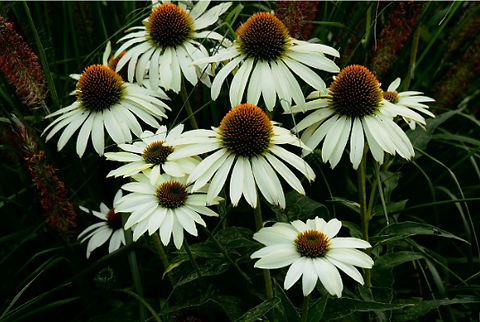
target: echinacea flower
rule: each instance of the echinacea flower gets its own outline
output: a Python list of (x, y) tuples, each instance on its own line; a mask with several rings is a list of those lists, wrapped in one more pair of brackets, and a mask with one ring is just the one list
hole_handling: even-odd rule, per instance
[[(206, 224), (200, 215), (213, 216), (219, 215), (207, 207), (206, 194), (201, 191), (197, 193), (191, 192), (191, 187), (185, 185), (186, 177), (179, 178), (170, 176), (166, 174), (160, 174), (155, 182), (151, 183), (149, 176), (151, 169), (146, 169), (145, 174), (140, 173), (131, 177), (137, 181), (124, 184), (121, 188), (130, 192), (116, 203), (116, 211), (127, 212), (132, 212), (125, 224), (125, 230), (135, 225), (133, 232), (133, 240), (135, 241), (148, 230), (149, 235), (158, 232), (163, 245), (168, 245), (172, 235), (176, 248), (180, 249), (183, 243), (184, 235), (184, 230), (192, 235), (197, 236), (196, 222), (205, 228)], [(218, 204), (221, 198), (217, 197), (209, 204)]]
[(419, 111), (433, 118), (436, 116), (428, 110), (428, 105), (422, 103), (432, 102), (436, 101), (433, 98), (421, 95), (423, 92), (413, 91), (407, 91), (398, 93), (397, 89), (401, 82), (400, 78), (396, 78), (389, 86), (386, 92), (383, 92), (383, 97), (386, 101), (385, 104), (393, 104), (397, 114), (402, 115), (402, 117), (409, 125), (411, 129), (415, 129), (415, 125), (418, 124), (424, 128), (425, 124), (425, 119), (416, 112), (411, 110), (412, 109)]
[(277, 223), (270, 227), (264, 227), (254, 234), (253, 238), (266, 246), (252, 254), (250, 258), (259, 259), (253, 266), (264, 269), (276, 269), (289, 266), (284, 282), (284, 288), (287, 290), (292, 286), (302, 277), (302, 288), (304, 296), (309, 295), (315, 287), (319, 279), (325, 289), (332, 295), (341, 296), (343, 289), (343, 281), (339, 269), (359, 283), (363, 285), (364, 281), (362, 275), (355, 267), (372, 268), (373, 262), (371, 257), (355, 248), (368, 248), (372, 246), (366, 241), (351, 237), (336, 237), (342, 225), (338, 219), (332, 219), (327, 222), (321, 218), (317, 217), (303, 222), (299, 220), (288, 223)]
[(267, 116), (259, 107), (249, 104), (242, 104), (232, 108), (222, 120), (220, 126), (211, 130), (194, 130), (183, 133), (174, 143), (177, 148), (170, 156), (177, 158), (206, 153), (216, 151), (211, 155), (205, 158), (188, 177), (187, 184), (194, 183), (192, 191), (195, 191), (206, 185), (208, 181), (212, 179), (207, 196), (207, 203), (211, 202), (217, 196), (224, 185), (231, 171), (230, 188), (230, 198), (233, 205), (237, 205), (242, 195), (253, 208), (257, 208), (257, 187), (269, 203), (285, 208), (286, 204), (282, 186), (276, 172), (280, 174), (290, 186), (301, 194), (305, 193), (300, 181), (296, 176), (285, 164), (286, 163), (297, 169), (309, 180), (315, 180), (315, 174), (309, 165), (300, 157), (280, 146), (284, 144), (307, 148), (303, 143), (288, 130), (281, 127), (269, 120)]
[[(302, 108), (305, 104), (305, 99), (294, 73), (315, 89), (321, 92), (326, 92), (326, 84), (311, 68), (338, 74), (340, 68), (331, 60), (326, 58), (324, 54), (339, 57), (338, 51), (326, 45), (310, 43), (291, 38), (288, 31), (280, 20), (271, 13), (261, 12), (253, 15), (236, 30), (237, 38), (231, 47), (219, 50), (217, 54), (211, 57), (195, 61), (194, 64), (213, 63), (219, 63), (226, 60), (230, 60), (218, 73), (213, 80), (211, 94), (213, 101), (217, 98), (225, 79), (236, 67), (240, 66), (234, 77), (230, 87), (230, 100), (232, 108), (243, 102), (257, 105), (261, 94), (262, 94), (268, 110), (272, 111), (276, 103), (276, 96), (286, 112), (290, 110), (292, 99)], [(247, 87), (246, 101), (242, 98)]]
[(192, 172), (199, 162), (199, 158), (189, 157), (173, 159), (170, 156), (175, 149), (175, 146), (166, 146), (165, 143), (173, 141), (180, 136), (183, 130), (183, 125), (182, 123), (167, 133), (167, 127), (163, 125), (154, 133), (148, 130), (143, 132), (140, 136), (140, 141), (136, 141), (131, 144), (119, 144), (118, 146), (125, 151), (117, 152), (106, 152), (105, 156), (107, 160), (112, 160), (127, 163), (108, 173), (107, 177), (113, 176), (117, 177), (119, 176), (128, 177), (138, 173), (149, 168), (153, 168), (150, 177), (152, 183), (156, 181), (158, 176), (163, 172), (176, 177), (181, 177)]
[(155, 91), (144, 88), (136, 84), (127, 83), (114, 71), (105, 65), (95, 64), (86, 68), (81, 75), (75, 74), (70, 76), (78, 81), (76, 89), (72, 94), (76, 95), (77, 99), (74, 103), (45, 117), (48, 118), (59, 116), (46, 127), (42, 135), (51, 130), (46, 138), (46, 142), (65, 126), (56, 146), (60, 151), (76, 131), (80, 128), (77, 139), (76, 150), (79, 157), (83, 157), (90, 135), (94, 149), (99, 155), (103, 155), (105, 145), (104, 128), (115, 143), (124, 143), (132, 140), (131, 131), (138, 137), (143, 132), (137, 117), (149, 125), (156, 128), (160, 126), (156, 119), (167, 118), (166, 111), (171, 109), (162, 100), (169, 100), (168, 96), (162, 91)]
[(167, 90), (171, 89), (177, 93), (181, 90), (182, 75), (193, 85), (196, 85), (199, 79), (208, 86), (210, 86), (209, 71), (203, 72), (204, 66), (193, 66), (192, 61), (209, 56), (208, 52), (201, 42), (207, 39), (222, 42), (224, 37), (213, 31), (199, 31), (217, 22), (219, 18), (230, 6), (232, 2), (224, 2), (206, 11), (210, 1), (198, 1), (190, 11), (186, 6), (186, 2), (181, 2), (177, 5), (170, 3), (164, 3), (154, 6), (149, 17), (143, 21), (144, 26), (134, 27), (126, 31), (138, 30), (125, 36), (118, 41), (126, 41), (116, 52), (114, 56), (119, 55), (124, 49), (128, 52), (120, 59), (117, 65), (117, 72), (128, 62), (128, 81), (132, 81), (134, 76), (139, 84), (143, 84), (144, 77), (148, 74), (149, 78), (149, 87), (154, 90), (160, 86)]
[[(102, 221), (94, 224), (85, 229), (78, 237), (82, 243), (89, 239), (87, 247), (86, 254), (87, 260), (90, 256), (91, 252), (105, 243), (110, 239), (108, 252), (110, 253), (120, 248), (122, 244), (125, 245), (125, 238), (122, 223), (121, 213), (114, 208), (109, 208), (102, 202), (100, 205), (100, 211), (91, 210), (93, 215), (102, 220)], [(122, 191), (118, 190), (114, 197), (113, 204), (115, 204), (122, 196)], [(80, 209), (89, 214), (90, 210), (80, 205)]]
[[(383, 98), (383, 92), (377, 79), (367, 68), (359, 65), (348, 65), (334, 79), (329, 89), (328, 95), (308, 102), (306, 110), (315, 110), (297, 124), (295, 131), (304, 131), (301, 137), (302, 141), (312, 149), (316, 148), (323, 139), (322, 158), (324, 162), (329, 162), (333, 169), (340, 161), (348, 141), (350, 141), (350, 160), (355, 170), (359, 167), (364, 151), (365, 139), (372, 154), (376, 161), (382, 164), (384, 159), (384, 151), (393, 155), (397, 153), (407, 160), (414, 156), (413, 146), (403, 130), (394, 122), (393, 118), (398, 115), (412, 118), (419, 122), (426, 123), (421, 116), (411, 110), (398, 108)], [(309, 97), (319, 97), (322, 93), (314, 92)], [(293, 107), (292, 112), (301, 112), (301, 107)]]

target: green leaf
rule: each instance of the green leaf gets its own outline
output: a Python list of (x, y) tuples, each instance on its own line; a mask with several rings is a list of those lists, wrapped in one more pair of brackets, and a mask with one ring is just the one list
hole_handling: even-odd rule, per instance
[(439, 237), (450, 238), (458, 240), (469, 244), (467, 241), (451, 233), (441, 229), (429, 224), (417, 222), (403, 222), (391, 224), (387, 226), (379, 232), (377, 236), (390, 237), (398, 235), (405, 235), (409, 236), (418, 235), (430, 235), (435, 236), (435, 238)]
[(393, 189), (397, 187), (399, 178), (401, 177), (401, 172), (391, 173), (393, 172), (386, 171), (382, 171), (379, 173), (381, 179), (384, 186), (384, 196), (387, 203), (391, 200), (390, 199)]
[(301, 320), (300, 316), (297, 310), (285, 293), (282, 287), (275, 281), (275, 295), (280, 298), (281, 302), (278, 306), (278, 310), (280, 313), (277, 317), (278, 321), (283, 322), (300, 322)]
[(406, 132), (407, 135), (415, 148), (417, 148), (421, 150), (425, 150), (429, 141), (432, 139), (432, 135), (436, 128), (451, 117), (456, 114), (460, 113), (462, 110), (453, 110), (446, 112), (436, 116), (434, 119), (430, 119), (430, 118), (426, 120), (426, 131), (420, 127), (417, 127), (414, 131), (410, 130)]
[(374, 264), (374, 268), (383, 269), (397, 266), (406, 262), (410, 261), (424, 258), (424, 256), (420, 253), (408, 251), (397, 251), (399, 252), (390, 253), (377, 258)]
[(230, 321), (233, 321), (237, 319), (242, 315), (243, 311), (241, 306), (242, 302), (240, 298), (221, 294), (223, 295), (213, 295), (209, 300), (219, 306), (228, 316)]
[(219, 243), (226, 246), (228, 248), (234, 248), (250, 246), (256, 246), (259, 244), (252, 240), (253, 235), (253, 231), (249, 229), (242, 227), (226, 227), (218, 232), (215, 236)]
[[(209, 260), (204, 264), (199, 267), (201, 275), (204, 277), (209, 276), (213, 276), (221, 274), (227, 271), (229, 266), (222, 260), (218, 260), (212, 259), (210, 260)], [(188, 283), (198, 278), (197, 273), (193, 270), (190, 274), (183, 279), (178, 282), (177, 285), (178, 286)]]
[(341, 299), (334, 298), (329, 300), (324, 313), (323, 318), (325, 321), (337, 319), (347, 316), (355, 312), (383, 311), (397, 310), (402, 309), (409, 306), (414, 306), (410, 303), (392, 303), (394, 304), (386, 303), (365, 301), (353, 299), (339, 298)]
[(333, 202), (337, 202), (346, 207), (350, 209), (359, 214), (360, 212), (360, 205), (356, 202), (344, 198), (336, 197), (335, 197), (331, 199)]
[[(412, 321), (428, 312), (433, 309), (443, 306), (455, 304), (459, 304), (480, 303), (480, 298), (475, 296), (465, 296), (459, 295), (453, 299), (447, 299), (449, 298), (434, 300), (430, 300), (417, 302), (413, 302), (410, 306), (403, 310), (394, 312), (394, 317), (395, 321)], [(410, 301), (409, 299), (404, 301)]]
[(328, 296), (329, 295), (325, 294), (319, 299), (314, 302), (309, 308), (307, 318), (307, 322), (314, 322), (321, 321), (327, 304)]
[[(399, 211), (404, 209), (408, 200), (407, 198), (406, 200), (402, 200), (397, 202), (387, 202), (386, 204), (386, 208), (388, 213), (395, 212), (399, 212)], [(380, 215), (384, 215), (384, 213), (382, 205), (379, 205), (375, 206), (372, 212), (372, 216)]]
[(273, 298), (262, 303), (246, 312), (245, 314), (235, 321), (236, 322), (250, 322), (257, 321), (257, 319), (263, 316), (272, 309), (278, 305), (281, 301), (278, 297), (273, 297)]
[(329, 218), (328, 210), (326, 206), (294, 190), (289, 192), (285, 195), (286, 201), (286, 206), (285, 210), (275, 208), (273, 209), (277, 215), (277, 221), (284, 222), (290, 222), (296, 220), (305, 220), (317, 216), (325, 218)]

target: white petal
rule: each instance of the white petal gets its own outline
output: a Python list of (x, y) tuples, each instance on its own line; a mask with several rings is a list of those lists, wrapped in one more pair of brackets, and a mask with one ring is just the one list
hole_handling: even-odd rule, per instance
[(332, 295), (335, 295), (340, 298), (343, 290), (343, 282), (339, 273), (337, 269), (330, 261), (325, 258), (316, 258), (314, 261), (315, 270), (321, 282), (327, 291)]

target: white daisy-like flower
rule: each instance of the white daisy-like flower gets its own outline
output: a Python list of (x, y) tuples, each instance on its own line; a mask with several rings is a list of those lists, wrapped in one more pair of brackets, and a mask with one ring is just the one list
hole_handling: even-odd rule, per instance
[(304, 296), (309, 295), (315, 287), (319, 279), (329, 294), (341, 297), (343, 289), (343, 281), (339, 269), (359, 283), (363, 285), (364, 281), (362, 275), (354, 266), (371, 269), (374, 263), (371, 257), (355, 248), (368, 248), (372, 246), (366, 241), (351, 237), (336, 237), (342, 225), (338, 219), (332, 219), (327, 222), (319, 217), (310, 219), (305, 223), (299, 220), (289, 223), (277, 223), (270, 227), (264, 227), (254, 234), (253, 238), (266, 246), (252, 254), (250, 258), (259, 259), (253, 266), (264, 269), (276, 269), (289, 266), (284, 282), (284, 288), (287, 290), (292, 286), (302, 277), (302, 287)]
[(411, 129), (415, 129), (417, 123), (418, 124), (425, 129), (425, 122), (424, 118), (414, 111), (409, 109), (413, 109), (421, 112), (433, 118), (436, 116), (428, 110), (428, 105), (422, 103), (433, 102), (435, 101), (432, 97), (424, 96), (422, 92), (414, 91), (407, 91), (399, 93), (396, 91), (401, 82), (400, 78), (396, 78), (389, 86), (386, 92), (383, 92), (383, 96), (386, 101), (385, 104), (389, 105), (393, 104), (397, 110), (396, 113), (401, 116), (409, 125)]
[(77, 139), (76, 150), (79, 157), (83, 157), (90, 135), (94, 149), (99, 155), (103, 155), (105, 145), (104, 128), (116, 144), (132, 141), (131, 131), (138, 137), (143, 132), (137, 117), (147, 124), (158, 129), (160, 125), (157, 120), (167, 118), (166, 110), (172, 110), (161, 100), (169, 100), (168, 96), (162, 91), (154, 91), (123, 81), (121, 76), (105, 65), (95, 64), (86, 68), (81, 75), (75, 74), (69, 76), (78, 81), (75, 91), (71, 93), (78, 98), (74, 103), (45, 117), (48, 118), (59, 116), (46, 127), (42, 135), (49, 131), (46, 141), (50, 139), (60, 130), (65, 127), (56, 147), (61, 150), (76, 131), (80, 128)]
[[(365, 140), (375, 160), (382, 164), (384, 159), (384, 151), (393, 155), (397, 153), (402, 157), (408, 160), (414, 156), (413, 146), (401, 127), (394, 122), (394, 117), (398, 115), (408, 117), (425, 124), (425, 119), (409, 109), (402, 109), (388, 103), (383, 97), (383, 92), (377, 79), (367, 68), (359, 65), (348, 65), (334, 79), (325, 98), (319, 92), (313, 92), (307, 98), (318, 98), (307, 103), (307, 110), (315, 110), (297, 124), (295, 130), (304, 131), (301, 137), (302, 141), (312, 149), (316, 148), (323, 139), (322, 158), (324, 162), (329, 162), (333, 169), (340, 161), (348, 141), (350, 142), (350, 160), (354, 169), (358, 168), (364, 152)], [(292, 112), (301, 112), (301, 107), (293, 107)]]
[(151, 167), (150, 179), (152, 183), (156, 181), (159, 175), (163, 172), (176, 177), (182, 177), (192, 172), (201, 160), (197, 157), (187, 157), (174, 159), (170, 156), (175, 149), (175, 146), (166, 146), (165, 143), (173, 141), (180, 136), (184, 127), (182, 123), (167, 133), (167, 127), (163, 125), (154, 133), (148, 130), (143, 132), (140, 136), (141, 141), (136, 141), (131, 144), (119, 144), (118, 146), (125, 151), (117, 152), (109, 152), (105, 153), (105, 159), (127, 163), (114, 170), (110, 171), (107, 177), (113, 176), (118, 177), (118, 176), (129, 177)]
[(315, 174), (309, 165), (300, 157), (280, 146), (286, 144), (307, 148), (304, 144), (288, 130), (281, 127), (269, 120), (267, 116), (259, 107), (249, 104), (242, 104), (232, 108), (222, 120), (220, 126), (211, 130), (194, 130), (183, 133), (180, 139), (174, 141), (176, 149), (170, 156), (178, 158), (216, 151), (211, 155), (205, 158), (188, 177), (187, 184), (194, 183), (192, 191), (195, 191), (206, 185), (208, 181), (212, 179), (207, 196), (207, 204), (213, 201), (223, 187), (231, 170), (230, 189), (230, 198), (233, 205), (237, 205), (242, 195), (253, 208), (257, 208), (257, 187), (269, 203), (285, 208), (285, 197), (281, 183), (277, 176), (277, 171), (289, 185), (301, 194), (305, 193), (300, 181), (285, 163), (290, 165), (299, 171), (309, 180), (315, 180)]
[[(212, 99), (216, 100), (226, 78), (236, 67), (240, 66), (234, 77), (230, 87), (230, 102), (232, 107), (244, 102), (257, 105), (261, 94), (262, 94), (268, 110), (272, 111), (276, 103), (277, 96), (283, 108), (288, 112), (291, 107), (292, 100), (301, 107), (305, 107), (305, 99), (299, 84), (294, 74), (298, 75), (303, 80), (318, 91), (326, 93), (326, 84), (311, 68), (338, 74), (340, 68), (324, 55), (327, 54), (335, 57), (339, 57), (338, 51), (328, 46), (320, 44), (315, 44), (291, 38), (286, 28), (280, 20), (271, 13), (261, 12), (253, 15), (236, 30), (237, 37), (232, 46), (225, 49), (220, 49), (217, 54), (211, 57), (195, 61), (194, 64), (213, 63), (219, 63), (226, 60), (230, 60), (218, 73), (213, 80), (211, 92)], [(242, 99), (247, 88), (246, 100)]]
[[(151, 183), (149, 176), (151, 169), (146, 169), (145, 174), (140, 173), (131, 177), (137, 181), (124, 184), (121, 188), (130, 192), (116, 203), (116, 211), (127, 212), (132, 212), (125, 224), (125, 230), (135, 225), (133, 229), (133, 240), (135, 241), (148, 230), (150, 235), (158, 231), (163, 244), (168, 245), (172, 235), (176, 248), (180, 249), (183, 243), (184, 235), (184, 230), (192, 235), (197, 236), (196, 222), (205, 228), (206, 224), (200, 215), (213, 216), (219, 216), (216, 212), (207, 207), (206, 194), (201, 191), (197, 193), (191, 192), (191, 188), (185, 185), (186, 177), (180, 178), (170, 176), (166, 174), (160, 174), (155, 182)], [(218, 204), (221, 198), (217, 197), (208, 204)]]
[[(102, 201), (99, 211), (92, 211), (93, 215), (102, 220), (101, 222), (93, 224), (80, 233), (77, 239), (81, 239), (81, 243), (89, 240), (87, 247), (86, 254), (87, 260), (90, 256), (92, 251), (101, 246), (110, 239), (108, 252), (110, 253), (118, 249), (123, 245), (125, 245), (125, 238), (121, 215), (115, 208), (108, 208)], [(114, 198), (113, 205), (122, 197), (122, 191), (118, 190)], [(89, 209), (82, 206), (78, 207), (86, 213), (90, 213)]]
[(148, 18), (143, 21), (144, 26), (130, 28), (127, 32), (135, 30), (119, 40), (126, 42), (116, 51), (115, 56), (119, 55), (122, 51), (127, 50), (126, 54), (118, 61), (117, 72), (128, 62), (128, 81), (132, 81), (134, 76), (139, 84), (143, 84), (144, 78), (148, 74), (150, 88), (155, 90), (161, 86), (166, 90), (172, 90), (177, 93), (181, 90), (182, 75), (193, 85), (197, 85), (199, 78), (205, 85), (210, 86), (210, 71), (204, 70), (206, 65), (193, 66), (192, 61), (209, 56), (208, 52), (201, 42), (207, 39), (224, 43), (224, 36), (212, 31), (199, 31), (217, 22), (220, 16), (231, 6), (231, 2), (224, 2), (206, 11), (210, 1), (198, 1), (190, 11), (186, 6), (186, 2), (181, 2), (177, 5), (170, 3), (164, 3), (154, 6), (152, 12)]

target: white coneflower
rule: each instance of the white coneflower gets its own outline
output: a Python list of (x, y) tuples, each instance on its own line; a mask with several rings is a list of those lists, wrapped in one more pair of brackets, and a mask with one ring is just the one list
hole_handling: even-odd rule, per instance
[(339, 269), (359, 283), (363, 285), (364, 281), (362, 276), (355, 266), (363, 268), (372, 268), (373, 262), (371, 257), (355, 248), (368, 248), (372, 247), (367, 241), (350, 237), (336, 237), (342, 225), (340, 221), (332, 218), (329, 222), (317, 217), (314, 219), (310, 219), (305, 223), (299, 220), (289, 223), (277, 223), (270, 227), (264, 227), (254, 234), (253, 238), (266, 246), (252, 254), (251, 258), (259, 258), (254, 267), (265, 269), (275, 269), (290, 266), (285, 277), (284, 286), (286, 290), (293, 286), (302, 276), (302, 287), (304, 296), (309, 295), (315, 287), (318, 279), (330, 294), (341, 297), (343, 289), (343, 281)]

